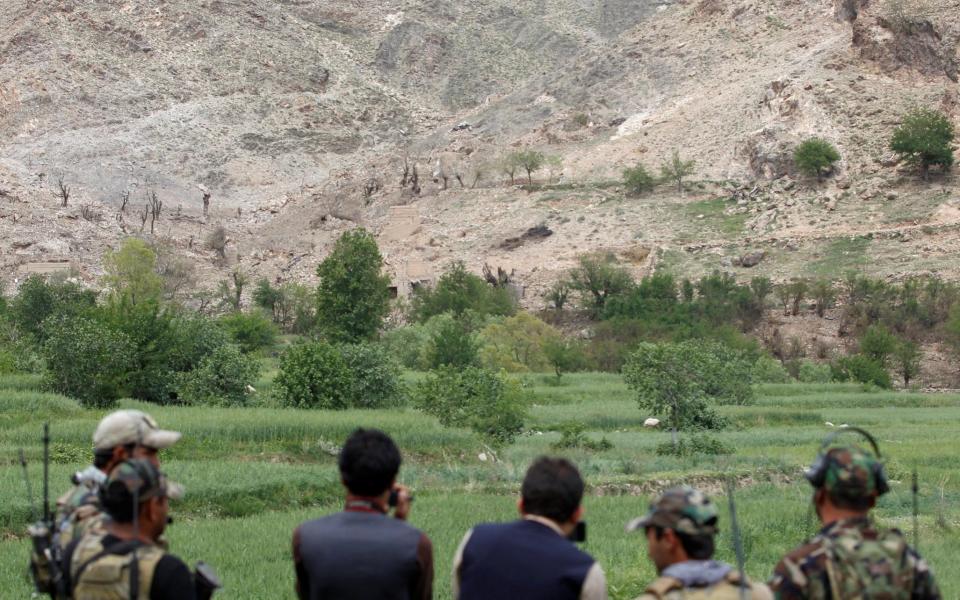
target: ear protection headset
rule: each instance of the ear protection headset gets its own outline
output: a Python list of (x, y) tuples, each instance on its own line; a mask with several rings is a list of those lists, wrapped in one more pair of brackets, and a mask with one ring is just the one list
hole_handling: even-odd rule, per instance
[(806, 479), (816, 488), (823, 487), (830, 462), (828, 458), (829, 447), (837, 437), (846, 432), (851, 431), (859, 434), (869, 442), (877, 460), (873, 465), (872, 472), (878, 496), (885, 494), (890, 489), (881, 459), (882, 457), (878, 445), (872, 435), (863, 429), (856, 427), (846, 427), (828, 435), (823, 441), (817, 456), (813, 463), (805, 472)]

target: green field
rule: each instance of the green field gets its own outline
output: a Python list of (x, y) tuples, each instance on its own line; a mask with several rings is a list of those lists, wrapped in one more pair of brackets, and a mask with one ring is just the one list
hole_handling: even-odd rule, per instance
[[(876, 434), (886, 455), (893, 491), (880, 501), (879, 522), (912, 532), (910, 473), (916, 466), (921, 480), (920, 548), (936, 573), (945, 599), (960, 598), (960, 570), (951, 562), (960, 552), (960, 479), (955, 473), (960, 461), (960, 395), (865, 392), (856, 385), (760, 385), (755, 406), (720, 408), (734, 425), (715, 436), (736, 450), (731, 455), (684, 458), (656, 456), (654, 447), (670, 438), (668, 433), (642, 429), (643, 415), (619, 378), (613, 375), (567, 375), (558, 387), (551, 376), (529, 375), (525, 380), (535, 397), (527, 432), (514, 445), (498, 452), (496, 462), (478, 457), (489, 450), (471, 431), (441, 427), (435, 420), (410, 409), (335, 412), (266, 408), (230, 409), (149, 406), (127, 401), (121, 405), (148, 409), (164, 427), (182, 430), (185, 440), (163, 455), (164, 470), (187, 487), (187, 497), (172, 506), (177, 521), (169, 530), (172, 550), (190, 563), (204, 559), (216, 566), (227, 586), (220, 598), (294, 598), (289, 545), (291, 530), (300, 522), (338, 509), (341, 493), (335, 467), (336, 447), (355, 426), (381, 427), (395, 438), (406, 455), (401, 477), (417, 494), (411, 520), (434, 540), (437, 571), (435, 597), (448, 598), (451, 555), (464, 532), (477, 521), (513, 519), (518, 486), (527, 464), (560, 438), (552, 429), (561, 423), (582, 422), (593, 440), (606, 437), (614, 448), (600, 452), (577, 450), (562, 452), (577, 462), (590, 486), (585, 506), (591, 539), (584, 546), (605, 566), (613, 598), (634, 598), (655, 574), (645, 555), (644, 537), (622, 530), (627, 520), (644, 512), (651, 494), (673, 483), (690, 482), (715, 493), (723, 511), (721, 526), (726, 525), (726, 500), (719, 495), (725, 477), (736, 477), (738, 508), (749, 575), (766, 580), (779, 556), (816, 529), (809, 505), (810, 491), (801, 474), (831, 422), (864, 426)], [(35, 494), (40, 490), (40, 423), (50, 420), (53, 434), (52, 489), (57, 494), (67, 487), (67, 477), (89, 459), (90, 435), (103, 412), (82, 409), (69, 399), (39, 392), (36, 377), (0, 377), (0, 589), (4, 598), (30, 597), (26, 576), (27, 542), (22, 534), (30, 513), (16, 455), (21, 446), (27, 452)], [(722, 528), (719, 558), (733, 561), (729, 531)]]

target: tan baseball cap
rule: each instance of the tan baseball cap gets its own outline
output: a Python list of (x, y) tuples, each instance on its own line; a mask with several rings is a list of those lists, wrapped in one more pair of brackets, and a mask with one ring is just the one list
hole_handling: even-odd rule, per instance
[(161, 430), (154, 419), (146, 413), (136, 410), (120, 410), (111, 413), (101, 420), (93, 436), (94, 449), (104, 450), (129, 444), (138, 444), (149, 447), (159, 449), (170, 447), (182, 437), (180, 432)]

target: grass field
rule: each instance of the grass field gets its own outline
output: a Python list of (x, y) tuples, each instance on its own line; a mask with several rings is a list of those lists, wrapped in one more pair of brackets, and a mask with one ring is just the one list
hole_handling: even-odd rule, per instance
[[(862, 425), (876, 434), (886, 455), (893, 491), (881, 500), (877, 516), (880, 523), (912, 532), (910, 472), (917, 467), (921, 481), (920, 550), (932, 565), (946, 599), (960, 598), (960, 569), (952, 563), (960, 551), (960, 486), (955, 472), (960, 464), (960, 395), (866, 392), (854, 385), (760, 385), (755, 406), (721, 408), (733, 425), (715, 436), (736, 449), (732, 455), (684, 458), (656, 456), (654, 447), (670, 438), (668, 433), (643, 429), (643, 415), (618, 376), (580, 373), (566, 376), (558, 387), (551, 376), (526, 376), (534, 398), (527, 432), (514, 445), (497, 452), (497, 462), (478, 458), (489, 449), (470, 431), (440, 427), (435, 420), (409, 409), (327, 412), (269, 408), (229, 409), (146, 406), (126, 400), (123, 404), (151, 411), (163, 427), (183, 431), (184, 441), (162, 455), (165, 471), (187, 487), (187, 497), (172, 506), (177, 521), (169, 530), (172, 550), (191, 564), (202, 559), (214, 564), (227, 585), (220, 598), (293, 598), (293, 572), (289, 554), (290, 531), (300, 522), (338, 509), (341, 493), (335, 466), (336, 445), (356, 426), (376, 426), (392, 434), (406, 455), (401, 477), (417, 494), (411, 520), (434, 539), (437, 573), (435, 597), (449, 598), (449, 561), (465, 530), (478, 521), (513, 519), (517, 491), (526, 465), (560, 438), (553, 428), (568, 422), (584, 423), (592, 439), (607, 438), (614, 448), (600, 452), (576, 450), (562, 452), (578, 463), (590, 487), (585, 503), (590, 537), (584, 547), (605, 566), (613, 598), (634, 598), (655, 574), (645, 555), (644, 537), (622, 530), (627, 520), (644, 512), (651, 494), (673, 483), (690, 482), (713, 492), (723, 511), (719, 557), (733, 561), (721, 482), (732, 476), (738, 481), (737, 507), (750, 576), (766, 580), (778, 557), (816, 529), (809, 506), (810, 488), (802, 479), (801, 469), (812, 460), (828, 422)], [(40, 423), (50, 420), (53, 434), (52, 494), (66, 489), (68, 476), (89, 460), (90, 435), (103, 412), (82, 409), (68, 398), (40, 392), (35, 377), (0, 377), (0, 591), (2, 598), (29, 598), (26, 574), (27, 541), (22, 534), (30, 516), (22, 475), (16, 461), (18, 447), (27, 452), (35, 494), (40, 488)], [(257, 388), (268, 389), (269, 375)]]

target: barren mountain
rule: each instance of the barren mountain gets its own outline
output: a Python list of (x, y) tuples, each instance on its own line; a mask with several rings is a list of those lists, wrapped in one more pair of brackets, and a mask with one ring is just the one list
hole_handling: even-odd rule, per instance
[[(126, 234), (148, 235), (152, 226), (139, 217), (151, 192), (163, 203), (152, 236), (197, 264), (208, 287), (236, 266), (254, 275), (307, 281), (339, 232), (359, 224), (375, 230), (399, 287), (436, 275), (452, 260), (463, 260), (477, 272), (484, 263), (514, 271), (530, 307), (542, 306), (539, 292), (586, 250), (615, 251), (640, 274), (659, 267), (690, 275), (721, 267), (743, 276), (840, 276), (846, 268), (895, 277), (924, 271), (960, 277), (955, 254), (960, 245), (960, 193), (953, 175), (922, 183), (885, 150), (892, 130), (911, 105), (934, 107), (960, 118), (957, 78), (960, 2), (955, 0), (703, 1), (565, 0), (499, 1), (400, 0), (323, 2), (315, 0), (6, 0), (0, 14), (0, 276), (9, 279), (40, 261), (70, 259), (85, 279), (96, 279), (101, 252)], [(696, 162), (696, 172), (684, 194), (666, 184), (647, 197), (629, 198), (618, 183), (623, 168), (641, 162), (655, 172), (673, 150)], [(822, 185), (791, 172), (794, 144), (812, 134), (830, 139), (844, 156), (837, 174)], [(562, 165), (534, 173), (534, 187), (513, 186), (492, 164), (506, 152), (529, 146), (562, 158)], [(229, 237), (225, 260), (203, 244), (213, 227), (223, 224)], [(419, 184), (400, 183), (416, 166)], [(439, 161), (449, 181), (431, 177)], [(203, 215), (203, 193), (210, 193), (210, 214)], [(71, 191), (63, 206), (60, 181)]]

